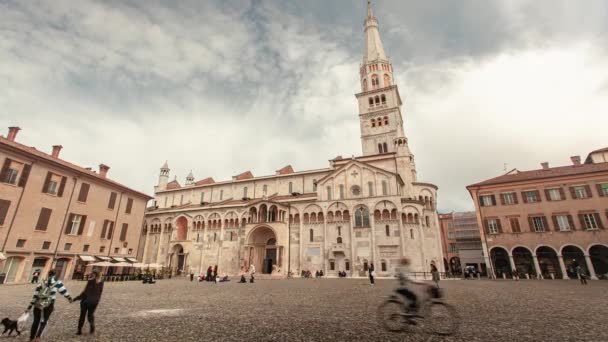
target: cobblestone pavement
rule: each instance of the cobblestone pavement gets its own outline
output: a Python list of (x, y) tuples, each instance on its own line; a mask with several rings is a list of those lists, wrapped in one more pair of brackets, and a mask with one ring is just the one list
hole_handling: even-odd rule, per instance
[[(396, 285), (396, 280), (378, 280), (374, 288), (364, 279), (323, 279), (259, 280), (254, 284), (222, 283), (218, 284), (190, 282), (184, 279), (160, 280), (156, 285), (144, 285), (138, 282), (107, 283), (96, 317), (98, 331), (95, 336), (74, 336), (79, 308), (77, 303), (71, 304), (59, 297), (49, 324), (46, 341), (346, 341), (608, 341), (608, 331), (605, 327), (608, 310), (608, 282), (594, 281), (587, 286), (581, 286), (575, 281), (514, 281), (456, 280), (441, 282), (448, 302), (457, 307), (461, 320), (460, 330), (456, 336), (449, 338), (425, 335), (416, 330), (405, 333), (385, 333), (376, 321), (377, 307)], [(32, 284), (0, 287), (0, 318), (8, 316), (14, 319), (27, 307), (33, 288)], [(78, 294), (85, 284), (81, 282), (67, 282), (71, 293)]]

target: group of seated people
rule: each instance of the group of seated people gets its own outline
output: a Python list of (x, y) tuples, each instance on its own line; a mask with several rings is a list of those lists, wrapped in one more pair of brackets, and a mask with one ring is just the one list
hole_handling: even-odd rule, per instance
[(230, 281), (228, 275), (225, 275), (225, 276), (221, 278), (218, 276), (217, 275), (209, 277), (202, 273), (200, 275), (199, 273), (198, 280), (199, 282), (208, 281), (217, 283), (218, 282), (228, 282)]
[(345, 278), (347, 276), (346, 271), (339, 271), (338, 273), (338, 277), (343, 278)]

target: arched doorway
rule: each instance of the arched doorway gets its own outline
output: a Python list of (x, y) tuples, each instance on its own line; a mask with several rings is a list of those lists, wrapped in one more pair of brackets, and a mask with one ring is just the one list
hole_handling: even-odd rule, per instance
[(11, 283), (17, 281), (18, 277), (21, 273), (21, 270), (24, 264), (24, 258), (17, 256), (11, 256), (6, 259), (4, 266), (3, 273), (6, 273), (5, 283)]
[(547, 246), (542, 246), (537, 248), (536, 253), (541, 273), (545, 279), (551, 279), (551, 274), (556, 279), (562, 279), (562, 273), (560, 268), (558, 259), (556, 251), (554, 249)]
[(460, 274), (462, 273), (461, 264), (459, 257), (452, 257), (450, 260), (450, 268), (449, 268), (453, 274)]
[(601, 245), (596, 245), (589, 248), (589, 253), (592, 263), (594, 269), (596, 274), (599, 279), (608, 279), (608, 247)]
[(494, 247), (490, 252), (491, 257), (491, 261), (494, 267), (494, 270), (496, 277), (501, 277), (504, 275), (511, 276), (512, 272), (511, 267), (509, 260), (508, 252), (504, 248), (498, 247)]
[(518, 271), (522, 276), (528, 274), (531, 276), (536, 276), (537, 272), (534, 265), (533, 256), (530, 250), (524, 247), (516, 247), (512, 253), (515, 266)]
[(583, 250), (575, 246), (569, 245), (562, 248), (562, 254), (568, 275), (569, 278), (573, 279), (577, 279), (576, 267), (579, 265), (588, 272)]
[(69, 258), (58, 258), (55, 264), (55, 267), (56, 277), (63, 280), (69, 264), (70, 260)]
[(45, 273), (45, 269), (47, 262), (49, 259), (45, 257), (38, 257), (33, 260), (32, 267), (31, 266), (30, 274), (27, 280), (30, 281), (32, 280), (34, 272), (38, 271), (39, 275), (39, 279), (41, 279), (46, 276)]
[(183, 241), (187, 240), (188, 223), (187, 219), (184, 216), (180, 216), (176, 221), (177, 235), (175, 239), (179, 241)]
[(254, 265), (256, 271), (266, 274), (272, 273), (274, 265), (280, 266), (279, 246), (277, 244), (276, 235), (272, 229), (268, 227), (259, 227), (250, 232), (247, 242), (246, 250), (249, 265)]
[(172, 258), (172, 262), (175, 262), (173, 267), (175, 267), (176, 273), (178, 275), (182, 274), (181, 273), (187, 271), (184, 269), (185, 263), (185, 255), (184, 250), (182, 245), (178, 244), (176, 244), (173, 248), (172, 250), (173, 254)]

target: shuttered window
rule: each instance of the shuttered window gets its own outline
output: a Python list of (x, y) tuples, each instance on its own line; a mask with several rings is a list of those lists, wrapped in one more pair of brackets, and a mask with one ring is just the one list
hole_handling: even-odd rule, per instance
[(132, 198), (128, 198), (125, 213), (127, 214), (131, 214), (133, 204), (133, 200)]
[(4, 225), (8, 212), (11, 202), (7, 200), (4, 200), (0, 199), (0, 226)]
[(126, 239), (127, 232), (128, 228), (128, 224), (123, 222), (120, 235), (120, 241), (125, 241)]
[(51, 209), (47, 208), (41, 208), (41, 209), (38, 220), (36, 225), (35, 230), (44, 231), (48, 230), (47, 229), (48, 225), (52, 211)]
[(87, 200), (88, 195), (90, 187), (91, 186), (87, 183), (82, 183), (80, 189), (78, 197), (78, 201), (81, 202), (86, 202)]
[(61, 197), (63, 196), (64, 191), (67, 179), (67, 177), (54, 174), (48, 171), (43, 186), (42, 192)]
[(117, 194), (115, 192), (111, 192), (108, 204), (108, 209), (114, 209), (116, 201)]

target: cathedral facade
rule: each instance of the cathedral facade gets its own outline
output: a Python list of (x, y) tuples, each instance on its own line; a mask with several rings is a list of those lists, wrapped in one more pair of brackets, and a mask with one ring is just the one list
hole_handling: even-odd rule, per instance
[(166, 163), (161, 168), (158, 184), (155, 188), (155, 205), (147, 211), (143, 231), (143, 262), (161, 264), (175, 272), (204, 271), (210, 266), (218, 265), (220, 274), (237, 274), (255, 266), (257, 272), (280, 277), (292, 272), (323, 270), (326, 275), (334, 275), (343, 270), (350, 276), (364, 276), (372, 263), (378, 276), (393, 276), (400, 258), (407, 257), (412, 260), (412, 272), (428, 272), (432, 261), (443, 271), (443, 263), (438, 216), (436, 210), (437, 186), (417, 180), (414, 156), (409, 149), (401, 110), (402, 102), (398, 88), (394, 81), (392, 64), (385, 54), (376, 19), (369, 4), (364, 24), (364, 54), (360, 70), (361, 92), (357, 94), (363, 154), (359, 157), (331, 159), (327, 168), (295, 172), (290, 164), (278, 170), (274, 175), (254, 177), (250, 170), (234, 176), (228, 181), (214, 181), (211, 177), (196, 181), (191, 172), (183, 186), (176, 180), (169, 182), (170, 170)]

